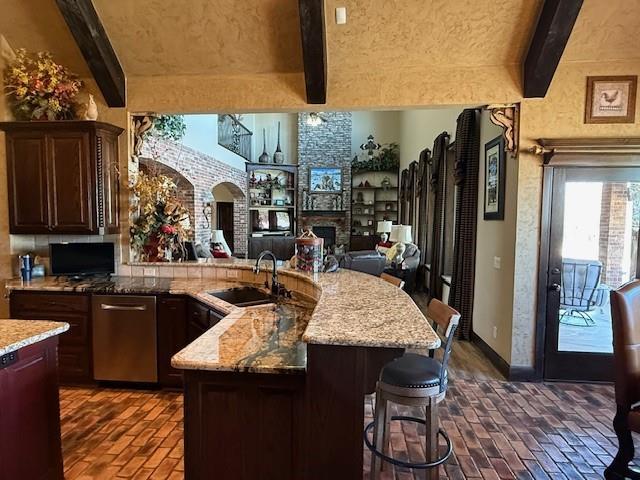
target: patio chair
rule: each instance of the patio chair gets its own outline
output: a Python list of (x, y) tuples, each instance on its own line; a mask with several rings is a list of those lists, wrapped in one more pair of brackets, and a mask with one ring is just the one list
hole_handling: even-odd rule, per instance
[(562, 268), (562, 286), (560, 302), (560, 307), (563, 312), (560, 317), (560, 323), (578, 326), (582, 326), (565, 321), (566, 316), (582, 319), (584, 322), (584, 326), (592, 326), (596, 324), (589, 312), (594, 309), (596, 292), (599, 285), (602, 268), (602, 263), (596, 260), (563, 259)]

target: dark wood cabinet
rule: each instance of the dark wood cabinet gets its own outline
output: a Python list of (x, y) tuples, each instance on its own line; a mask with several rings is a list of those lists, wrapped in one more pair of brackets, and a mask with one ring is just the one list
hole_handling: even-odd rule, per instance
[(163, 297), (158, 300), (157, 306), (158, 334), (158, 376), (160, 385), (164, 387), (173, 387), (177, 388), (182, 387), (182, 371), (174, 369), (170, 364), (172, 356), (187, 345), (187, 299), (180, 297)]
[(295, 238), (291, 236), (265, 236), (261, 237), (249, 237), (249, 253), (248, 257), (251, 259), (256, 259), (262, 251), (267, 250), (272, 251), (278, 260), (289, 260), (295, 254)]
[(12, 318), (30, 320), (50, 320), (70, 323), (70, 329), (60, 336), (58, 357), (60, 382), (73, 384), (93, 382), (91, 325), (90, 320), (90, 297), (86, 294), (23, 292), (13, 292), (10, 297), (10, 314)]
[(284, 375), (223, 372), (190, 371), (185, 371), (185, 432), (185, 478), (193, 480), (206, 479), (265, 480), (272, 479), (285, 480), (308, 478), (304, 473), (301, 452), (304, 445), (304, 375), (288, 374)]
[(22, 479), (45, 480), (63, 479), (63, 469), (61, 445), (58, 383), (56, 368), (56, 350), (57, 338), (53, 337), (13, 352), (18, 361), (0, 369), (0, 479)]
[(187, 341), (189, 343), (196, 339), (220, 321), (225, 315), (224, 313), (203, 304), (195, 300), (190, 300), (188, 303), (187, 316)]
[(10, 207), (10, 232), (18, 234), (58, 233), (63, 234), (86, 234), (117, 233), (119, 226), (118, 212), (119, 207), (118, 138), (123, 129), (101, 122), (67, 121), (63, 122), (12, 122), (0, 123), (0, 128), (6, 132), (9, 201)]

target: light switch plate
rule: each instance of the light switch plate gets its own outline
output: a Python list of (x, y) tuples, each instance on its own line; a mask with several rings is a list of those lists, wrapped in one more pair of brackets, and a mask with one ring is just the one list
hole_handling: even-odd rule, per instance
[(347, 23), (346, 12), (346, 7), (337, 7), (335, 13), (336, 20), (336, 24), (341, 25), (342, 25)]
[(227, 272), (227, 278), (238, 278), (238, 270), (234, 269), (227, 269), (226, 274)]
[(494, 262), (493, 262), (495, 270), (496, 269), (501, 269), (501, 257), (494, 257)]

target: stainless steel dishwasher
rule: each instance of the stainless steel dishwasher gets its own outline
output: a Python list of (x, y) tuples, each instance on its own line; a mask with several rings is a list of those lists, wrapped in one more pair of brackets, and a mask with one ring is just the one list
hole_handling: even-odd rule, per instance
[(157, 330), (155, 296), (105, 295), (92, 295), (93, 329), (93, 358), (94, 376), (95, 380), (142, 382), (157, 382)]

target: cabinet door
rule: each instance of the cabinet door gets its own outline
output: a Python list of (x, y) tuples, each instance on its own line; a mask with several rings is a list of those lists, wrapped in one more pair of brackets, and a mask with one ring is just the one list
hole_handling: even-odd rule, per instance
[(278, 260), (289, 260), (294, 255), (295, 251), (294, 237), (280, 237), (273, 239), (272, 250), (274, 254)]
[(13, 133), (7, 136), (8, 144), (7, 157), (10, 228), (10, 233), (49, 233), (48, 198), (48, 191), (46, 173), (46, 144), (44, 135), (40, 135), (36, 133)]
[(48, 148), (48, 157), (47, 166), (50, 206), (51, 231), (55, 233), (96, 233), (95, 224), (95, 197), (96, 182), (93, 163), (91, 159), (88, 133), (80, 132), (56, 132), (47, 136)]
[(18, 361), (0, 370), (0, 478), (7, 479), (55, 480), (63, 478), (58, 391), (56, 368), (56, 338), (52, 338), (17, 350)]
[(273, 246), (272, 238), (268, 237), (249, 237), (249, 259), (257, 259), (261, 252), (265, 250), (272, 250)]
[(120, 178), (119, 174), (118, 155), (118, 140), (116, 136), (105, 134), (97, 137), (97, 148), (98, 162), (102, 164), (102, 195), (104, 218), (104, 225), (108, 233), (118, 233), (119, 229), (119, 182)]
[(182, 387), (182, 371), (174, 369), (170, 364), (172, 356), (186, 346), (187, 342), (187, 326), (186, 322), (187, 314), (187, 306), (185, 298), (161, 298), (158, 303), (158, 373), (161, 386), (172, 387)]
[(87, 294), (56, 294), (13, 292), (10, 297), (10, 312), (11, 318), (29, 320), (49, 320), (69, 323), (70, 327), (68, 331), (59, 336), (58, 358), (60, 382), (73, 384), (82, 383), (89, 383), (93, 382), (92, 363), (92, 350), (90, 325), (89, 298)]
[(187, 342), (191, 342), (200, 336), (209, 329), (209, 308), (196, 301), (189, 301), (188, 309)]

